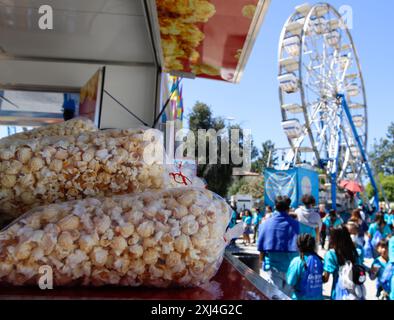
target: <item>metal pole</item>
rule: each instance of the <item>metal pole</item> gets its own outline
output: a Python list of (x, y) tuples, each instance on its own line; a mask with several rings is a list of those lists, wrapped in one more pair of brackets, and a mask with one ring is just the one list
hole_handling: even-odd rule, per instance
[(370, 166), (369, 165), (367, 157), (363, 146), (359, 136), (358, 135), (357, 130), (355, 126), (353, 121), (352, 116), (348, 107), (346, 99), (344, 94), (338, 94), (338, 99), (341, 99), (342, 105), (347, 117), (354, 136), (363, 159), (363, 166), (364, 164), (366, 170), (372, 186), (374, 190), (374, 198), (375, 210), (379, 210), (379, 194), (377, 185), (375, 180)]
[(331, 139), (328, 152), (329, 156), (329, 165), (331, 173), (330, 178), (331, 176), (331, 191), (332, 209), (337, 210), (337, 186), (338, 168), (340, 152), (341, 142), (341, 125), (343, 120), (342, 109), (338, 105), (336, 112), (336, 129), (335, 136), (332, 136)]
[(335, 172), (331, 174), (331, 195), (332, 205), (332, 209), (337, 210), (337, 200), (336, 202), (337, 196), (337, 185), (336, 187), (337, 181), (337, 173)]
[(271, 167), (270, 166), (272, 151), (273, 150), (269, 150), (269, 153), (267, 161), (267, 168)]

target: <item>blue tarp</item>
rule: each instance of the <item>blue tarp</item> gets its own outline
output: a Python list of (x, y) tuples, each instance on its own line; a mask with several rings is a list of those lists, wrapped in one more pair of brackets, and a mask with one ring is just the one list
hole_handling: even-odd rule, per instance
[(315, 197), (317, 204), (319, 200), (319, 182), (318, 173), (314, 171), (302, 168), (296, 168), (284, 171), (272, 169), (266, 169), (264, 173), (265, 180), (264, 193), (265, 204), (274, 207), (275, 201), (275, 197), (279, 195), (287, 196), (292, 200), (291, 206), (296, 209), (301, 203), (301, 199), (304, 194), (311, 194)]

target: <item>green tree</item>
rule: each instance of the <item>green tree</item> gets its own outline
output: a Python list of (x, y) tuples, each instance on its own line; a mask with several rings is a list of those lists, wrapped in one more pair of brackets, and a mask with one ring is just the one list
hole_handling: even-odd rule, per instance
[(377, 173), (382, 173), (385, 175), (394, 175), (394, 123), (391, 123), (388, 129), (388, 132), (385, 138), (379, 140), (379, 141), (375, 140), (372, 151), (369, 156), (372, 163), (373, 167)]
[[(239, 156), (243, 156), (242, 152), (244, 143), (245, 143), (242, 128), (238, 125), (233, 125), (229, 127), (226, 127), (224, 119), (220, 117), (214, 117), (210, 108), (207, 104), (197, 101), (189, 115), (189, 128), (194, 134), (196, 138), (198, 135), (198, 131), (202, 129), (207, 130), (214, 129), (216, 132), (222, 130), (222, 134), (217, 134), (217, 155), (218, 163), (210, 164), (208, 160), (210, 155), (208, 139), (209, 140), (208, 134), (206, 138), (205, 146), (199, 146), (197, 137), (195, 142), (196, 144), (196, 159), (199, 160), (197, 170), (198, 176), (204, 178), (206, 181), (209, 189), (224, 197), (227, 193), (232, 181), (233, 170), (235, 166), (230, 156), (230, 163), (226, 163), (221, 157), (223, 147), (223, 154), (228, 154), (231, 149), (231, 144), (229, 140), (231, 129), (240, 129), (240, 135), (238, 143), (241, 152)], [(206, 163), (202, 163), (198, 157), (198, 148), (201, 147), (206, 148), (205, 152), (207, 159)]]
[(214, 118), (211, 109), (207, 104), (197, 101), (194, 106), (189, 116), (189, 129), (194, 132), (197, 132), (197, 130), (202, 129), (207, 130), (211, 129), (220, 130), (225, 128), (225, 123), (223, 118), (218, 117)]
[[(380, 182), (381, 184), (388, 201), (393, 202), (394, 202), (394, 175), (390, 176), (386, 176), (381, 173), (379, 176)], [(368, 184), (366, 189), (369, 197), (372, 198), (374, 194), (374, 192), (371, 184)], [(380, 202), (385, 200), (381, 192), (379, 190), (379, 198)]]
[(264, 195), (264, 180), (262, 176), (258, 176), (260, 177), (244, 177), (240, 179), (235, 180), (229, 189), (229, 196), (240, 194), (243, 194), (250, 195), (255, 199), (262, 199)]
[(268, 162), (269, 159), (269, 167), (273, 167), (277, 165), (278, 163), (278, 158), (276, 152), (275, 145), (271, 140), (267, 140), (269, 141), (265, 141), (262, 145), (262, 148), (258, 157), (257, 160), (254, 161), (252, 165), (253, 172), (256, 172), (261, 174), (263, 173), (265, 168), (267, 168)]

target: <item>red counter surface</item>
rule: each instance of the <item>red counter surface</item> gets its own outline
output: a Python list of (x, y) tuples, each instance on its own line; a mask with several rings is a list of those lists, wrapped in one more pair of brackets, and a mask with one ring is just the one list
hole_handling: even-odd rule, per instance
[(141, 288), (120, 288), (112, 287), (90, 288), (59, 288), (51, 290), (40, 290), (39, 288), (5, 287), (0, 287), (0, 300), (9, 299), (14, 299), (65, 300), (69, 299), (86, 300), (104, 299), (127, 300), (237, 300), (259, 300), (286, 299), (286, 297), (274, 287), (267, 283), (249, 268), (234, 257), (230, 253), (226, 253), (225, 257), (217, 274), (212, 280), (210, 284), (203, 288), (169, 289)]

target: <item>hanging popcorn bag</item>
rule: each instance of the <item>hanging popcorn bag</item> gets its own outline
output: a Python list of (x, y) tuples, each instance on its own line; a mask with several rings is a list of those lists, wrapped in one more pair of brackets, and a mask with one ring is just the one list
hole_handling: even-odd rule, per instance
[(158, 130), (129, 129), (125, 130), (109, 130), (93, 132), (87, 132), (69, 136), (51, 136), (32, 139), (24, 139), (8, 141), (3, 141), (0, 145), (0, 222), (16, 218), (25, 212), (35, 207), (47, 204), (90, 197), (107, 196), (162, 189), (168, 185), (168, 176), (163, 165), (163, 157), (161, 137), (162, 133)]
[(78, 135), (85, 132), (95, 132), (99, 130), (94, 123), (89, 119), (82, 117), (78, 117), (67, 121), (63, 121), (59, 123), (42, 126), (33, 129), (25, 132), (16, 133), (16, 134), (0, 139), (0, 145), (3, 143), (9, 143), (16, 140), (28, 139), (36, 139), (51, 136), (65, 136)]
[(129, 195), (85, 199), (43, 206), (32, 210), (19, 218), (0, 233), (0, 283), (15, 285), (36, 285), (40, 275), (39, 270), (41, 266), (49, 266), (53, 272), (54, 286), (91, 286), (114, 285), (118, 286), (191, 287), (204, 285), (215, 275), (221, 264), (226, 246), (233, 236), (234, 230), (226, 233), (231, 214), (230, 208), (224, 200), (215, 194), (205, 189), (187, 187)]

